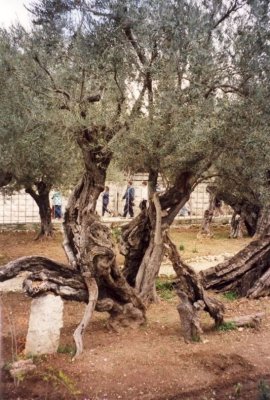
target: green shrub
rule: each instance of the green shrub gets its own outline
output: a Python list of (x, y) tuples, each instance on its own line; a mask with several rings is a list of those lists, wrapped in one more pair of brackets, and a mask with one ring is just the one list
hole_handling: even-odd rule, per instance
[(158, 278), (156, 281), (156, 287), (158, 294), (161, 298), (165, 300), (169, 300), (173, 298), (175, 295), (173, 287), (173, 281), (168, 279), (165, 280), (165, 279)]
[(180, 244), (179, 246), (179, 250), (182, 251), (186, 250), (185, 249), (185, 248), (184, 244)]
[(237, 328), (236, 324), (232, 321), (227, 321), (229, 322), (224, 322), (220, 325), (219, 325), (217, 329), (220, 331), (226, 331), (235, 330)]
[(225, 292), (223, 295), (227, 300), (232, 301), (236, 300), (238, 297), (237, 293), (236, 293), (232, 291), (227, 291), (229, 292)]

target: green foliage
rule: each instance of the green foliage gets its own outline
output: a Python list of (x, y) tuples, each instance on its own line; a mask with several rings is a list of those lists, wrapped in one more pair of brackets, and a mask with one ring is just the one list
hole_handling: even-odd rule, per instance
[(269, 108), (266, 100), (269, 96), (269, 27), (266, 1), (249, 2), (249, 7), (242, 1), (228, 13), (228, 2), (224, 0), (194, 1), (147, 1), (128, 0), (125, 6), (121, 0), (91, 1), (91, 9), (83, 2), (64, 0), (60, 3), (37, 0), (32, 7), (33, 31), (27, 32), (19, 26), (0, 33), (0, 151), (1, 155), (0, 170), (11, 170), (19, 186), (45, 180), (47, 185), (71, 186), (83, 169), (75, 142), (79, 143), (85, 155), (89, 149), (96, 155), (94, 161), (98, 164), (101, 157), (114, 155), (115, 162), (109, 173), (110, 180), (122, 179), (120, 171), (154, 171), (162, 175), (169, 186), (183, 182), (182, 177), (193, 187), (203, 178), (218, 172), (222, 178), (218, 183), (228, 192), (234, 182), (233, 191), (243, 193), (256, 204), (266, 202), (270, 199), (266, 177), (266, 170), (269, 163)]
[(182, 251), (186, 250), (185, 249), (185, 248), (184, 244), (180, 244), (179, 246), (179, 250)]
[(264, 381), (263, 380), (259, 382), (258, 389), (259, 391), (258, 400), (270, 400), (270, 388), (268, 384)]
[(173, 281), (168, 279), (169, 278), (157, 278), (156, 282), (156, 286), (157, 292), (160, 297), (165, 300), (171, 300), (175, 295), (173, 287)]
[(224, 332), (233, 330), (237, 329), (237, 328), (236, 324), (232, 321), (227, 321), (229, 322), (225, 322), (220, 325), (219, 325), (217, 329)]
[(232, 291), (227, 291), (229, 292), (225, 292), (223, 295), (223, 297), (230, 301), (233, 301), (237, 299), (238, 297), (237, 293), (236, 293)]

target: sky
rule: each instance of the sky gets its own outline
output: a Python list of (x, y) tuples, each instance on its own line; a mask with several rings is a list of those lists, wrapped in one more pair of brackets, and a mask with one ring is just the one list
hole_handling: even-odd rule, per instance
[(32, 1), (33, 0), (0, 0), (0, 26), (3, 27), (8, 28), (11, 24), (16, 22), (19, 21), (26, 29), (30, 24), (29, 19), (28, 12), (25, 8), (24, 5), (29, 6)]

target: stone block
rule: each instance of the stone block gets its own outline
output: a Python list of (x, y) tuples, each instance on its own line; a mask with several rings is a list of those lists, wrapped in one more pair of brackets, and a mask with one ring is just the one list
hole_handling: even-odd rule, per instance
[(26, 343), (25, 353), (35, 355), (56, 353), (58, 348), (60, 336), (60, 331), (63, 325), (63, 300), (58, 296), (51, 294), (49, 294), (32, 300), (28, 331)]

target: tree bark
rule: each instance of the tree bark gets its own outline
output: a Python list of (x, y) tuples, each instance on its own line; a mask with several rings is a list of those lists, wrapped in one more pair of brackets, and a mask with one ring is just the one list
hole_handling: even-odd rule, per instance
[(167, 233), (165, 236), (165, 244), (167, 253), (171, 261), (177, 277), (177, 281), (175, 287), (180, 300), (180, 302), (177, 308), (179, 313), (183, 335), (186, 341), (195, 341), (200, 339), (200, 335), (202, 331), (200, 324), (199, 312), (203, 310), (207, 311), (212, 318), (214, 319), (217, 326), (223, 322), (224, 308), (223, 304), (217, 300), (209, 296), (205, 291), (196, 273), (185, 263), (181, 259), (176, 247), (171, 240)]
[(212, 192), (210, 185), (209, 187), (208, 185), (207, 190), (209, 194), (209, 205), (207, 210), (205, 210), (203, 219), (200, 231), (199, 236), (209, 237), (213, 236), (211, 232), (211, 225), (214, 214), (215, 209), (216, 195)]
[(215, 185), (211, 185), (210, 190), (221, 200), (232, 208), (235, 214), (239, 214), (240, 215), (248, 233), (248, 235), (252, 237), (256, 233), (258, 220), (262, 207), (259, 201), (254, 194), (255, 193), (250, 193), (249, 197), (242, 196), (244, 197), (237, 196), (230, 190), (223, 190)]
[[(157, 206), (153, 201), (153, 197), (156, 189), (158, 173), (152, 170), (149, 175), (149, 204), (148, 208), (144, 210), (132, 221), (127, 225), (122, 228), (122, 234), (120, 248), (121, 253), (125, 256), (125, 262), (123, 272), (130, 284), (136, 287), (140, 295), (149, 302), (151, 298), (156, 299), (155, 290), (155, 279), (159, 271), (164, 255), (163, 246), (163, 236), (180, 210), (188, 200), (192, 189), (190, 182), (191, 177), (188, 173), (184, 173), (179, 176), (174, 186), (169, 189), (164, 193), (159, 194), (158, 199), (160, 206), (159, 213), (156, 212)], [(161, 218), (159, 227), (162, 244), (156, 247), (154, 238), (157, 233), (157, 214), (160, 214)], [(149, 290), (148, 293), (144, 291), (147, 286)], [(150, 293), (150, 287), (153, 287)], [(152, 281), (150, 285), (150, 278)]]
[(234, 212), (231, 219), (230, 229), (230, 233), (229, 237), (232, 238), (242, 238), (243, 236), (243, 221), (241, 215)]
[(229, 260), (218, 265), (201, 272), (204, 289), (211, 289), (217, 291), (234, 291), (240, 296), (258, 297), (260, 296), (270, 294), (269, 268), (270, 254), (270, 237), (269, 233), (262, 237), (253, 241)]
[(157, 192), (153, 196), (153, 202), (155, 206), (156, 213), (155, 230), (154, 234), (150, 241), (150, 243), (145, 253), (136, 278), (136, 289), (139, 294), (141, 299), (146, 303), (152, 302), (157, 300), (156, 296), (155, 285), (155, 281), (159, 271), (161, 262), (163, 258), (164, 254), (164, 250), (163, 237), (164, 230), (162, 227), (162, 212), (160, 203), (159, 198)]
[(258, 217), (258, 219), (256, 227), (256, 231), (255, 233), (256, 237), (261, 237), (268, 233), (266, 232), (269, 231), (270, 223), (270, 207), (269, 207), (266, 206), (261, 208)]
[(41, 225), (40, 226), (40, 230), (36, 238), (36, 240), (44, 237), (48, 237), (52, 236), (53, 232), (53, 228), (51, 215), (50, 200), (49, 196), (51, 188), (47, 186), (44, 182), (41, 181), (35, 184), (37, 191), (36, 191), (31, 187), (26, 187), (25, 191), (34, 199), (39, 209), (40, 221)]
[(12, 180), (13, 176), (11, 173), (1, 170), (0, 171), (0, 188), (5, 186), (9, 184)]
[(103, 225), (95, 210), (98, 197), (104, 189), (107, 169), (111, 159), (111, 153), (101, 147), (98, 152), (90, 149), (99, 145), (96, 142), (96, 126), (92, 131), (85, 129), (78, 137), (78, 143), (82, 151), (85, 167), (84, 176), (74, 190), (69, 200), (64, 219), (64, 229), (65, 235), (64, 248), (68, 250), (67, 255), (69, 262), (77, 268), (84, 277), (85, 273), (90, 274), (90, 278), (95, 279), (98, 289), (98, 299), (96, 308), (100, 311), (107, 311), (110, 315), (108, 326), (116, 330), (122, 325), (124, 326), (134, 322), (142, 324), (145, 320), (145, 306), (135, 291), (128, 283), (116, 263), (115, 249), (110, 230), (107, 226)]

